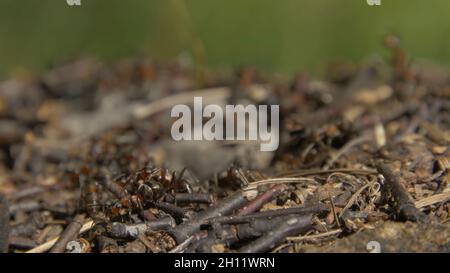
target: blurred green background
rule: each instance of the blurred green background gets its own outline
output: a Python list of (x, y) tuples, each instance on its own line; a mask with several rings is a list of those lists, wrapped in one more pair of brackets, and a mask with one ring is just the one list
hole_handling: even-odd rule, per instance
[(329, 61), (344, 60), (359, 62), (371, 56), (387, 54), (382, 45), (382, 37), (388, 33), (397, 33), (402, 39), (405, 49), (415, 59), (428, 59), (441, 64), (450, 65), (450, 0), (382, 0), (382, 5), (378, 7), (367, 6), (366, 0), (126, 0), (81, 0), (82, 7), (69, 7), (65, 0), (0, 0), (0, 77), (4, 78), (14, 71), (23, 70), (40, 71), (54, 63), (65, 59), (84, 56), (94, 56), (106, 60), (141, 54), (156, 59), (169, 59), (188, 53), (198, 62), (205, 62), (209, 68), (226, 68), (249, 64), (255, 65), (264, 70), (290, 73), (301, 70), (318, 71)]

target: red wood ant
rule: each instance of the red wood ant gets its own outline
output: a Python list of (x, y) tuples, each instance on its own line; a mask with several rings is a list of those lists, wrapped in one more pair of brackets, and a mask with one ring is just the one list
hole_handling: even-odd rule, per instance
[[(91, 175), (90, 179), (83, 176), (83, 181), (79, 181), (82, 185), (82, 195), (83, 205), (87, 213), (94, 219), (104, 219), (105, 216), (110, 218), (120, 216), (129, 215), (134, 211), (141, 211), (154, 205), (154, 203), (160, 201), (167, 195), (173, 195), (179, 193), (191, 192), (190, 186), (184, 178), (183, 180), (184, 169), (177, 178), (175, 171), (174, 173), (164, 168), (154, 167), (146, 167), (132, 174), (123, 174), (111, 180), (107, 171), (103, 170), (98, 174)], [(106, 188), (118, 198), (103, 205), (101, 204), (99, 195), (101, 186)]]

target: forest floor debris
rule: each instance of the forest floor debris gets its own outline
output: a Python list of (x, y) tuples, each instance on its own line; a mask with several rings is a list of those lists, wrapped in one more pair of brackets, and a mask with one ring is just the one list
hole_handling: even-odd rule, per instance
[[(450, 72), (444, 68), (435, 73), (397, 56), (404, 53), (396, 46), (392, 51), (392, 65), (379, 60), (361, 65), (351, 71), (341, 71), (338, 65), (331, 66), (327, 77), (322, 81), (313, 81), (305, 74), (300, 74), (290, 82), (245, 67), (237, 73), (210, 73), (199, 82), (191, 69), (176, 64), (160, 65), (140, 59), (131, 59), (107, 65), (88, 59), (57, 66), (41, 76), (19, 77), (0, 82), (0, 193), (8, 199), (10, 209), (0, 198), (0, 250), (6, 247), (11, 252), (149, 252), (154, 253), (207, 252), (367, 252), (370, 240), (380, 242), (382, 252), (449, 252), (450, 148)], [(261, 152), (258, 145), (236, 142), (174, 142), (169, 134), (172, 120), (167, 112), (174, 104), (187, 103), (200, 94), (209, 101), (220, 105), (253, 103), (257, 105), (280, 104), (280, 148), (275, 152)], [(9, 241), (6, 236), (9, 215)]]

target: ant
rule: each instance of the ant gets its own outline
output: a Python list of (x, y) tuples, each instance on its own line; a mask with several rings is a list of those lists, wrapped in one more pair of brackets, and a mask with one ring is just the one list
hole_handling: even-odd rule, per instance
[[(183, 179), (184, 169), (177, 178), (176, 172), (171, 172), (167, 169), (158, 167), (145, 167), (134, 173), (129, 174), (125, 173), (111, 180), (107, 171), (103, 169), (100, 173), (92, 172), (91, 175), (86, 175), (86, 168), (83, 168), (82, 175), (80, 175), (80, 183), (82, 187), (82, 196), (83, 206), (90, 217), (94, 219), (103, 220), (107, 218), (114, 218), (126, 215), (131, 215), (133, 211), (142, 211), (152, 206), (163, 199), (168, 195), (173, 195), (176, 193), (181, 193), (192, 192), (191, 187), (187, 180)], [(102, 206), (99, 196), (101, 186), (106, 188), (118, 198)]]

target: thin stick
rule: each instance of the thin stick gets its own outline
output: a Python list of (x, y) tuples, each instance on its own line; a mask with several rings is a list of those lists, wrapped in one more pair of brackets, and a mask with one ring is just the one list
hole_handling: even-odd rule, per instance
[(247, 184), (248, 186), (249, 182), (245, 175), (240, 168), (239, 170), (238, 168), (237, 172), (239, 175), (240, 177), (241, 175), (241, 180), (242, 178), (245, 183), (246, 186)]
[(400, 217), (406, 220), (414, 221), (418, 221), (420, 217), (423, 218), (421, 214), (417, 209), (411, 198), (401, 183), (400, 178), (397, 174), (396, 175), (388, 164), (378, 163), (377, 166), (378, 171), (383, 175), (386, 180), (388, 186), (391, 193), (393, 197), (396, 202), (396, 208)]
[(217, 224), (234, 224), (245, 223), (257, 218), (263, 218), (276, 217), (290, 215), (298, 215), (315, 214), (327, 211), (330, 211), (329, 206), (322, 204), (318, 204), (308, 207), (293, 207), (282, 209), (270, 210), (259, 212), (254, 213), (246, 215), (218, 216), (220, 217), (211, 218), (204, 221), (204, 225)]
[(334, 202), (332, 197), (330, 196), (332, 195), (329, 195), (329, 199), (331, 204), (331, 208), (333, 215), (334, 218), (338, 227), (341, 227), (341, 222), (340, 224), (339, 217), (337, 215)]
[(315, 182), (315, 180), (311, 178), (273, 178), (269, 179), (261, 180), (249, 183), (249, 185), (245, 188), (246, 192), (248, 190), (253, 190), (257, 188), (259, 186), (270, 184), (283, 184), (294, 183), (311, 182)]
[(365, 174), (377, 174), (377, 172), (373, 170), (352, 169), (346, 168), (337, 168), (339, 169), (318, 170), (298, 170), (281, 173), (280, 173), (274, 177), (283, 177), (302, 176), (319, 175), (323, 174), (327, 174), (337, 172), (344, 173)]
[(445, 192), (443, 193), (434, 195), (427, 197), (415, 202), (415, 206), (419, 209), (427, 206), (448, 201), (450, 198), (450, 192)]
[[(47, 251), (50, 250), (57, 241), (59, 238), (59, 236), (46, 242), (30, 250), (26, 251), (26, 253), (42, 253)], [(81, 234), (89, 230), (93, 227), (94, 223), (94, 221), (92, 220), (88, 220), (81, 228), (79, 232), (79, 234)]]
[(374, 182), (371, 182), (359, 188), (351, 197), (346, 205), (342, 210), (340, 213), (339, 217), (343, 217), (342, 216), (346, 211), (347, 209), (353, 205), (356, 200), (361, 194), (362, 192), (374, 184)]
[(328, 170), (339, 158), (347, 153), (354, 147), (364, 143), (372, 140), (372, 137), (367, 136), (363, 136), (352, 140), (343, 146), (331, 159), (327, 162), (323, 168), (323, 170)]
[(175, 194), (174, 201), (176, 204), (181, 203), (204, 203), (208, 204), (212, 202), (212, 198), (210, 194), (196, 193), (177, 193), (179, 194)]
[(337, 229), (331, 231), (318, 234), (305, 236), (291, 237), (287, 237), (287, 240), (291, 242), (298, 242), (310, 240), (319, 239), (321, 238), (339, 234), (343, 232), (342, 231), (341, 229)]
[(190, 92), (186, 92), (167, 97), (154, 101), (150, 102), (149, 104), (136, 107), (133, 111), (132, 114), (135, 118), (140, 119), (144, 119), (158, 113), (171, 107), (178, 104), (191, 104), (193, 101), (193, 97), (196, 96), (203, 97), (208, 100), (222, 100), (230, 96), (231, 90), (227, 87), (218, 87), (216, 88), (204, 89)]
[(238, 215), (246, 215), (257, 211), (262, 208), (265, 204), (271, 201), (281, 194), (283, 191), (287, 189), (287, 186), (283, 184), (277, 184), (279, 185), (275, 185), (267, 191), (260, 195), (254, 199), (248, 202), (246, 206), (241, 209), (238, 213)]
[(298, 217), (293, 217), (284, 222), (280, 224), (273, 230), (268, 232), (256, 240), (241, 248), (239, 250), (240, 253), (259, 253), (268, 251), (273, 248), (278, 244), (284, 241), (288, 235), (289, 236), (294, 235), (305, 232), (311, 228), (311, 216), (305, 217), (300, 217), (296, 216)]
[(145, 233), (145, 232), (161, 230), (164, 231), (172, 228), (175, 226), (175, 222), (172, 217), (167, 215), (167, 216), (161, 218), (157, 220), (149, 222), (137, 224), (127, 224), (118, 222), (114, 222), (109, 225), (108, 230), (109, 234), (113, 237), (118, 238), (137, 238), (140, 233)]
[(175, 239), (178, 243), (182, 243), (192, 235), (198, 231), (199, 231), (202, 224), (205, 221), (216, 216), (220, 216), (230, 214), (235, 210), (241, 208), (248, 200), (244, 193), (239, 192), (235, 194), (218, 202), (218, 203), (204, 211), (200, 212), (193, 216), (191, 221), (179, 225), (172, 230), (168, 231)]
[(157, 208), (169, 214), (175, 218), (181, 220), (185, 218), (189, 218), (189, 216), (186, 212), (185, 209), (182, 208), (172, 204), (164, 202), (155, 202), (154, 204), (156, 208)]
[(69, 225), (66, 228), (60, 236), (53, 246), (50, 251), (50, 253), (61, 253), (65, 252), (66, 247), (68, 242), (69, 242), (75, 239), (79, 233), (83, 225), (84, 220), (85, 216), (81, 214), (77, 215), (76, 215)]
[(182, 243), (180, 244), (176, 247), (170, 251), (168, 252), (171, 253), (180, 253), (184, 252), (184, 251), (195, 238), (195, 237), (196, 236), (192, 235)]

